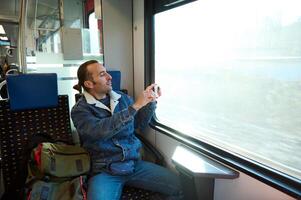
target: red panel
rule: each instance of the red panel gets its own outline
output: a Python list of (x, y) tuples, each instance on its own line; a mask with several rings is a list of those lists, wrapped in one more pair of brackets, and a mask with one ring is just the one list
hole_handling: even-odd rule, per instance
[(85, 13), (87, 13), (87, 14), (93, 11), (94, 9), (94, 0), (87, 0), (85, 6)]

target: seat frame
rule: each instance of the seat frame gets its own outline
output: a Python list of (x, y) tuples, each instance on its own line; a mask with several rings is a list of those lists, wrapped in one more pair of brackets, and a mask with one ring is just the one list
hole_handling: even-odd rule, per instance
[(9, 100), (0, 100), (0, 135), (1, 157), (1, 167), (3, 178), (6, 196), (16, 195), (20, 198), (23, 194), (24, 185), (27, 174), (26, 148), (29, 144), (32, 136), (35, 134), (45, 134), (56, 140), (73, 141), (72, 136), (69, 111), (68, 96), (66, 95), (60, 95), (58, 98), (58, 104), (56, 107), (36, 109), (32, 109), (13, 111), (10, 108)]
[[(61, 140), (73, 143), (70, 119), (68, 97), (67, 95), (58, 95), (58, 106), (50, 108), (32, 109), (17, 111), (12, 111), (10, 108), (9, 101), (5, 100), (0, 100), (0, 135), (1, 157), (1, 167), (4, 182), (5, 192), (1, 199), (1, 200), (22, 199), (24, 198), (24, 186), (27, 174), (27, 167), (26, 148), (29, 144), (33, 135), (36, 134), (44, 134), (48, 135), (55, 140)], [(157, 193), (137, 188), (128, 187), (126, 186), (123, 191), (121, 199), (124, 200), (136, 198), (137, 199), (150, 199), (152, 195), (158, 195)], [(159, 161), (163, 158), (159, 156)]]

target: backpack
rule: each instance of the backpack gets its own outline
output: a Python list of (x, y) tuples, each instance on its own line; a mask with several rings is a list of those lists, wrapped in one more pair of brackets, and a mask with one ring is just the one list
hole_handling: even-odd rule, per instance
[(81, 147), (51, 140), (48, 142), (44, 140), (31, 150), (28, 162), (28, 173), (26, 182), (27, 200), (86, 200), (86, 194), (85, 183), (87, 178), (86, 176), (90, 169), (90, 157), (87, 151)]
[(86, 180), (86, 176), (81, 176), (74, 178), (69, 179), (71, 180), (57, 181), (47, 181), (37, 180), (31, 185), (30, 190), (28, 190), (27, 196), (27, 200), (87, 200), (86, 191), (84, 184)]
[(47, 176), (55, 178), (60, 177), (58, 178), (71, 177), (76, 177), (89, 172), (90, 168), (90, 156), (86, 150), (79, 146), (71, 145), (60, 143), (42, 142), (37, 147), (32, 150), (28, 165), (29, 174), (35, 177), (40, 179)]

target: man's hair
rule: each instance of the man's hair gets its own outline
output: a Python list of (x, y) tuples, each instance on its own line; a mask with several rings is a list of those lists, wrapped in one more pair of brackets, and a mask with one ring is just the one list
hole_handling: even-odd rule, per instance
[(87, 91), (88, 91), (88, 88), (85, 87), (84, 83), (86, 80), (90, 80), (93, 81), (93, 77), (92, 77), (91, 73), (88, 72), (87, 67), (88, 65), (96, 63), (100, 63), (96, 60), (91, 60), (87, 61), (80, 65), (77, 72), (78, 81), (78, 85), (82, 87)]

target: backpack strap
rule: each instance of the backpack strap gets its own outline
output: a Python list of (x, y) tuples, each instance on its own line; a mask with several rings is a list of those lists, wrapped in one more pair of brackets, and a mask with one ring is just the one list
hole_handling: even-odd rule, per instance
[(83, 176), (80, 176), (80, 186), (83, 197), (83, 200), (87, 200), (87, 195), (86, 191), (84, 187), (84, 183)]

